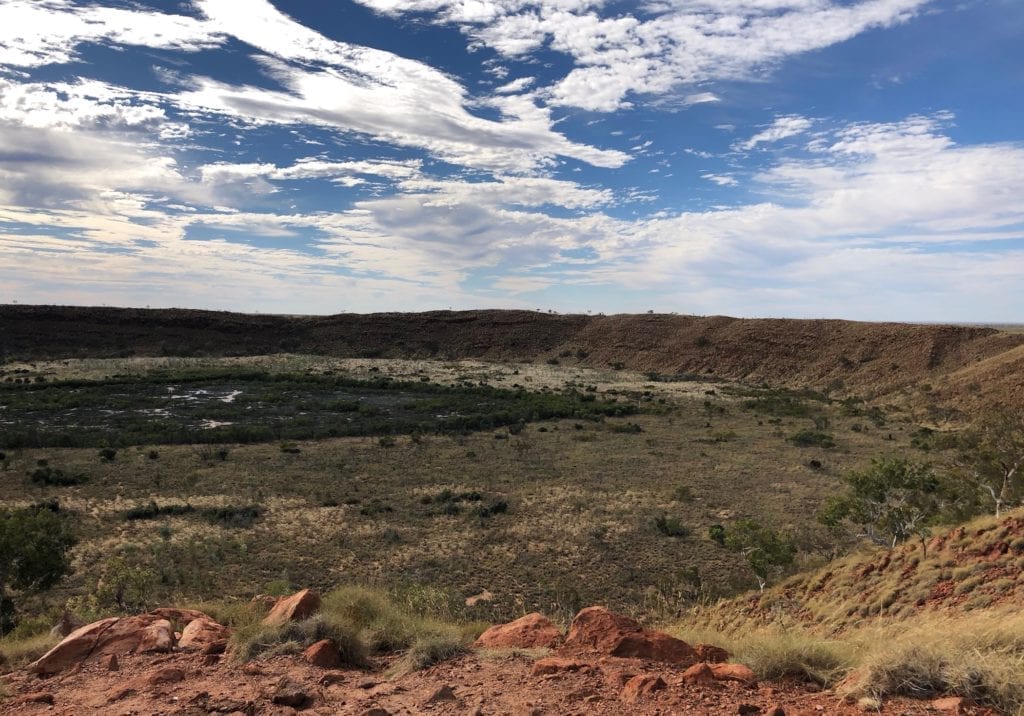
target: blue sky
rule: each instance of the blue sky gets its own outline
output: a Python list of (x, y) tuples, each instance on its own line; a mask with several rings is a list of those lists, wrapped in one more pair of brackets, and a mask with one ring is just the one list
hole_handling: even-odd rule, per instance
[(1016, 0), (652, 0), (641, 2), (574, 0), (97, 0), (0, 0), (0, 302), (172, 306), (291, 313), (493, 307), (585, 312), (658, 312), (882, 320), (1024, 322), (1024, 4)]

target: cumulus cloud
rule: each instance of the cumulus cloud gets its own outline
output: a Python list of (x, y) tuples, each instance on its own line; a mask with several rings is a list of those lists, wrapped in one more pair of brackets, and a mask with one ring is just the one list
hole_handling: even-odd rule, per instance
[(385, 14), (430, 13), (439, 22), (457, 24), (475, 40), (512, 59), (545, 47), (567, 55), (576, 66), (546, 92), (552, 104), (605, 112), (629, 105), (628, 96), (671, 93), (680, 86), (721, 79), (751, 79), (785, 58), (842, 42), (870, 29), (905, 22), (930, 0), (863, 0), (851, 3), (829, 0), (731, 0), (722, 2), (648, 3), (643, 13), (602, 16), (603, 3), (580, 0), (510, 0), (488, 3), (471, 0), (359, 0), (364, 4)]
[(82, 128), (131, 129), (162, 129), (165, 125), (182, 126), (169, 121), (158, 95), (127, 89), (96, 80), (80, 79), (70, 82), (18, 82), (0, 78), (0, 120), (28, 127), (43, 129), (56, 128), (69, 130)]

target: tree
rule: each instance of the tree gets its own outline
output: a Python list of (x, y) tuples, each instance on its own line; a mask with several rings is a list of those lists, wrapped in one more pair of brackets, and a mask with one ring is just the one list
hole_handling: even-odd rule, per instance
[[(743, 554), (762, 592), (772, 571), (792, 564), (797, 552), (796, 545), (790, 537), (749, 519), (739, 521), (724, 531), (723, 545), (729, 550)], [(712, 538), (718, 540), (713, 533)]]
[(929, 525), (938, 520), (944, 512), (956, 503), (959, 496), (956, 487), (952, 482), (937, 475), (927, 463), (920, 463), (901, 458), (875, 459), (867, 470), (850, 472), (844, 479), (848, 489), (846, 494), (830, 498), (819, 516), (819, 521), (836, 530), (845, 520), (864, 530), (858, 535), (891, 548), (915, 535), (925, 538)]
[(1024, 417), (1005, 408), (995, 411), (982, 420), (977, 429), (968, 435), (964, 442), (966, 447), (958, 458), (959, 466), (968, 473), (968, 478), (981, 492), (993, 501), (995, 517), (999, 517), (1004, 506), (1020, 504), (1024, 495)]
[(66, 554), (76, 540), (65, 527), (62, 520), (54, 511), (44, 508), (29, 508), (14, 510), (0, 510), (0, 634), (8, 633), (15, 625), (14, 603), (8, 591), (29, 592), (42, 591), (55, 585), (71, 569)]

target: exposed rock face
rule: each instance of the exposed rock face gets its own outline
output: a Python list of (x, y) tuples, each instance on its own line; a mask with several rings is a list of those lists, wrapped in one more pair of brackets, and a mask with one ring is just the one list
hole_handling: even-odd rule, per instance
[(692, 684), (705, 685), (713, 683), (715, 680), (714, 674), (709, 664), (701, 662), (690, 667), (683, 673), (681, 680), (686, 683)]
[(300, 621), (313, 615), (320, 607), (321, 602), (319, 594), (313, 590), (305, 589), (290, 596), (280, 598), (275, 604), (268, 615), (263, 619), (263, 624), (270, 626), (280, 626), (292, 621)]
[(756, 676), (750, 668), (742, 664), (728, 663), (722, 663), (710, 664), (703, 662), (693, 665), (684, 672), (681, 678), (685, 683), (704, 684), (716, 681), (733, 681), (753, 686), (757, 681)]
[(332, 640), (326, 639), (317, 642), (311, 645), (304, 651), (303, 655), (308, 664), (321, 668), (330, 669), (339, 667), (341, 664), (341, 657), (338, 648)]
[(581, 648), (610, 654), (625, 636), (643, 633), (643, 629), (638, 622), (625, 616), (616, 614), (602, 606), (593, 606), (582, 609), (572, 621), (565, 642), (566, 647)]
[(644, 631), (638, 634), (629, 634), (624, 636), (611, 652), (612, 656), (627, 658), (635, 658), (679, 664), (694, 664), (698, 659), (696, 652), (686, 643), (665, 633), (653, 631)]
[(627, 703), (634, 703), (656, 691), (667, 689), (667, 684), (660, 676), (652, 674), (642, 674), (634, 677), (627, 682), (623, 688), (620, 697), (621, 700)]
[(141, 651), (170, 651), (174, 646), (173, 632), (169, 621), (155, 613), (121, 618), (114, 617), (91, 623), (76, 630), (28, 667), (32, 672), (43, 675), (58, 673), (66, 669), (94, 658), (111, 654), (126, 654)]
[(565, 647), (592, 651), (623, 658), (636, 658), (680, 664), (692, 664), (698, 661), (697, 654), (688, 644), (665, 633), (645, 630), (634, 620), (622, 615), (616, 614), (603, 607), (596, 606), (582, 609), (573, 620), (565, 641)]
[[(97, 621), (74, 630), (58, 644), (28, 667), (30, 671), (42, 675), (55, 674), (93, 659), (136, 653), (164, 653), (172, 651), (178, 645), (172, 622), (188, 623), (181, 638), (190, 637), (188, 643), (199, 648), (213, 641), (212, 636), (215, 632), (221, 642), (227, 638), (227, 630), (205, 614), (196, 610), (164, 608), (145, 614), (119, 618), (113, 617)], [(117, 669), (117, 659), (103, 662), (107, 668)], [(194, 641), (208, 637), (210, 641)]]
[(203, 649), (212, 644), (226, 642), (230, 634), (230, 630), (226, 627), (207, 617), (191, 620), (182, 631), (181, 637), (178, 642), (179, 649)]
[(750, 685), (756, 684), (757, 680), (756, 676), (750, 668), (742, 664), (730, 663), (719, 663), (717, 664), (711, 664), (710, 667), (716, 679), (722, 681), (735, 681)]
[(534, 612), (509, 623), (492, 627), (483, 633), (476, 641), (474, 646), (484, 648), (536, 648), (540, 647), (549, 648), (555, 646), (561, 639), (561, 634), (551, 621), (539, 613)]
[(175, 645), (175, 635), (171, 622), (165, 619), (158, 619), (143, 628), (136, 651), (140, 653), (164, 653), (172, 651)]

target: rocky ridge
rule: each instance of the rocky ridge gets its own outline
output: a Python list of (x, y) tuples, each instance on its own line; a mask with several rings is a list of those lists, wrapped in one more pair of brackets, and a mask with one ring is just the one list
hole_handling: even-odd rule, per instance
[(593, 368), (616, 368), (665, 374), (714, 375), (728, 380), (831, 391), (835, 394), (905, 400), (908, 391), (913, 405), (942, 407), (950, 415), (974, 415), (1000, 403), (1024, 408), (1024, 387), (1018, 379), (1024, 364), (1024, 335), (982, 327), (859, 322), (835, 320), (747, 319), (649, 314), (631, 315), (560, 315), (526, 311), (491, 310), (301, 316), (255, 315), (208, 311), (0, 305), (0, 333), (3, 337), (1, 360), (29, 360), (139, 356), (240, 356), (290, 352), (354, 358), (426, 358), (443, 360), (534, 361), (551, 360)]
[[(597, 606), (580, 611), (564, 636), (545, 616), (536, 613), (485, 631), (468, 654), (421, 671), (390, 678), (384, 675), (391, 658), (383, 658), (368, 669), (341, 668), (336, 647), (328, 639), (312, 644), (298, 657), (283, 656), (241, 664), (226, 650), (230, 630), (199, 611), (163, 609), (142, 615), (107, 619), (80, 627), (32, 665), (5, 678), (12, 697), (0, 702), (1, 714), (281, 714), (356, 714), (364, 716), (399, 714), (667, 714), (763, 714), (772, 716), (863, 713), (863, 705), (849, 704), (806, 683), (761, 683), (747, 666), (728, 662), (728, 653), (712, 645), (691, 645), (662, 632), (645, 629), (633, 620)], [(263, 623), (277, 625), (314, 614), (319, 596), (306, 590), (276, 601)], [(950, 699), (929, 702), (887, 701), (887, 711), (904, 714), (981, 714), (990, 712)]]

